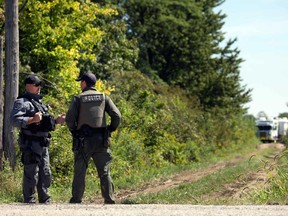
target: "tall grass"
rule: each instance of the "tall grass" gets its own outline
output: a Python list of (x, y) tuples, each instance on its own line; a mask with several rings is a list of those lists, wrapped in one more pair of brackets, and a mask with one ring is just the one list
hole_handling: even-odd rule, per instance
[[(128, 189), (135, 190), (156, 180), (159, 181), (164, 181), (168, 179), (172, 176), (182, 171), (203, 169), (209, 166), (209, 164), (214, 164), (221, 161), (230, 159), (236, 156), (249, 154), (251, 152), (251, 148), (255, 149), (255, 146), (247, 146), (242, 148), (237, 151), (227, 151), (225, 155), (223, 153), (219, 154), (212, 154), (205, 159), (199, 162), (194, 162), (185, 165), (179, 166), (171, 164), (161, 167), (155, 167), (151, 166), (150, 168), (140, 172), (126, 173), (120, 176), (115, 176), (115, 169), (117, 169), (117, 163), (112, 162), (113, 166), (111, 171), (112, 173), (115, 186), (115, 193), (117, 193)], [(7, 203), (22, 202), (22, 180), (23, 170), (19, 162), (16, 168), (13, 172), (5, 163), (5, 169), (0, 172), (0, 203)], [(52, 202), (57, 202), (64, 203), (68, 202), (71, 196), (72, 173), (65, 177), (66, 181), (59, 182), (58, 179), (52, 178), (52, 184), (50, 188), (50, 193), (52, 197)], [(90, 168), (86, 177), (86, 188), (84, 196), (84, 202), (93, 202), (96, 196), (101, 197), (99, 178), (97, 177), (97, 173), (91, 160), (88, 168)], [(57, 175), (56, 170), (52, 172), (52, 176)]]
[(288, 162), (287, 164), (288, 158), (288, 150), (284, 150), (279, 156), (274, 158), (277, 163), (277, 167), (270, 164), (267, 164), (270, 173), (273, 172), (277, 174), (270, 177), (268, 184), (264, 188), (256, 193), (253, 197), (254, 202), (258, 204), (288, 204)]
[(4, 160), (4, 168), (0, 173), (0, 202), (2, 203), (21, 202), (22, 200), (22, 181), (23, 171), (22, 173), (21, 168), (18, 164), (18, 167), (17, 165), (14, 171), (8, 166), (8, 162)]
[[(264, 166), (264, 161), (265, 155), (269, 155), (273, 150), (269, 149), (263, 152), (252, 160), (247, 159), (232, 166), (228, 167), (209, 175), (205, 176), (199, 180), (194, 182), (183, 183), (175, 188), (169, 189), (163, 191), (140, 195), (128, 198), (122, 202), (124, 203), (143, 204), (196, 204), (209, 205), (211, 204), (216, 205), (220, 204), (224, 205), (247, 204), (251, 204), (253, 190), (256, 188), (247, 188), (251, 193), (244, 193), (244, 189), (240, 189), (242, 185), (245, 185), (245, 181), (249, 181), (249, 175), (255, 173)], [(233, 185), (240, 188), (229, 188), (229, 185)], [(240, 192), (243, 192), (243, 197), (236, 194)]]

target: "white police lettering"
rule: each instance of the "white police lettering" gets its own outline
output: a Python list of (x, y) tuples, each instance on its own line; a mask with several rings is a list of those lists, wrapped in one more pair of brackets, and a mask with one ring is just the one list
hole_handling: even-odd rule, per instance
[(98, 94), (100, 95), (86, 95), (82, 97), (82, 102), (85, 103), (98, 101), (102, 101), (102, 95)]

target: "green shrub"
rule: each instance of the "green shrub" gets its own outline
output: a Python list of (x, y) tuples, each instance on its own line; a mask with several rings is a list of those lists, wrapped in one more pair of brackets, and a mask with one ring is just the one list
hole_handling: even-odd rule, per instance
[(22, 174), (23, 176), (22, 168), (19, 163), (17, 165), (14, 171), (8, 166), (8, 161), (4, 161), (4, 168), (0, 173), (0, 189), (1, 187), (0, 194), (0, 203), (8, 203), (21, 201), (22, 193)]
[[(149, 79), (139, 72), (135, 71), (129, 73), (115, 74), (114, 79), (106, 83), (105, 86), (113, 86), (110, 90), (110, 96), (122, 113), (122, 120), (119, 128), (112, 136), (112, 149), (113, 153), (112, 172), (113, 180), (122, 184), (116, 187), (126, 187), (129, 182), (143, 181), (143, 173), (150, 173), (150, 179), (159, 170), (173, 167), (189, 165), (190, 163), (205, 160), (207, 156), (217, 153), (227, 154), (227, 152), (236, 151), (247, 146), (251, 148), (256, 141), (254, 124), (240, 115), (233, 115), (226, 111), (216, 110), (208, 112), (201, 111), (195, 98), (187, 97), (181, 89), (163, 84), (154, 85)], [(56, 130), (52, 132), (52, 139), (50, 149), (51, 168), (53, 175), (53, 191), (56, 193), (70, 187), (73, 174), (73, 165), (72, 140), (71, 135), (66, 126), (57, 126)], [(69, 102), (62, 99), (47, 95), (43, 98), (51, 106), (50, 111), (55, 116), (66, 112)], [(92, 163), (88, 170), (87, 175), (94, 178), (97, 174)], [(16, 189), (16, 194), (12, 194), (14, 200), (21, 194), (20, 189)], [(0, 176), (7, 183), (8, 176), (1, 171)], [(13, 173), (9, 171), (9, 175), (13, 176), (21, 172)], [(13, 193), (7, 186), (2, 183), (3, 187)], [(17, 188), (21, 188), (18, 177)], [(2, 193), (1, 197), (6, 195)]]

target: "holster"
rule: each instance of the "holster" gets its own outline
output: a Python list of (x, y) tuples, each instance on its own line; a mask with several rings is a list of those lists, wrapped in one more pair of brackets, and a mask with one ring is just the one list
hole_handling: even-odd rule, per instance
[(75, 134), (72, 134), (73, 139), (72, 142), (73, 146), (72, 144), (72, 151), (77, 151), (81, 149), (82, 147), (83, 149), (84, 143), (84, 137), (79, 135), (80, 134), (75, 133), (77, 134), (73, 133)]
[(106, 128), (92, 128), (86, 125), (84, 125), (79, 130), (72, 132), (73, 140), (73, 144), (72, 149), (73, 151), (78, 150), (82, 147), (84, 146), (84, 139), (93, 136), (95, 133), (99, 135), (99, 136), (103, 136), (103, 142), (104, 143), (100, 144), (99, 148), (109, 148), (111, 145), (111, 132), (108, 127)]
[(21, 157), (21, 161), (23, 164), (24, 165), (28, 165), (33, 164), (40, 163), (40, 156), (33, 152), (28, 150), (29, 151), (23, 151)]

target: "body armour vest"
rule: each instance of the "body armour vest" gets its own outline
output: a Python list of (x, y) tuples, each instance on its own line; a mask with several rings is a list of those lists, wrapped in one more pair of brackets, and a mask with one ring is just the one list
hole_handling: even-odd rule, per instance
[(35, 124), (35, 123), (28, 125), (27, 129), (31, 131), (33, 133), (42, 132), (46, 132), (53, 131), (55, 128), (55, 121), (54, 117), (49, 114), (48, 111), (48, 107), (43, 104), (42, 102), (38, 101), (40, 97), (38, 96), (34, 96), (27, 94), (25, 94), (17, 98), (25, 98), (29, 100), (35, 108), (38, 111), (42, 113), (42, 119), (40, 123), (41, 124)]
[(79, 115), (78, 119), (77, 130), (79, 130), (83, 125), (87, 125), (93, 128), (104, 128), (106, 127), (105, 106), (105, 98), (104, 94), (101, 93), (94, 90), (89, 90), (80, 94)]

